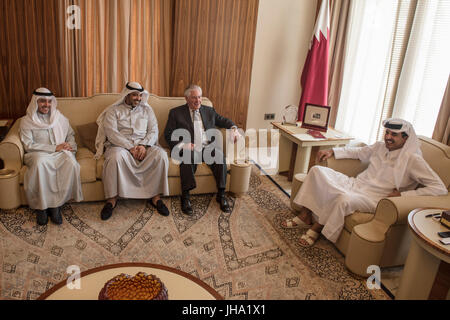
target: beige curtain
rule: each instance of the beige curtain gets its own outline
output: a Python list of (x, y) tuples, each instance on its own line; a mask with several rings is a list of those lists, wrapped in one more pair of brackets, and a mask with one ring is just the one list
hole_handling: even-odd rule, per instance
[(64, 17), (68, 16), (66, 10), (69, 5), (78, 5), (81, 13), (81, 28), (72, 30), (66, 27), (62, 33), (62, 54), (64, 58), (63, 67), (65, 96), (90, 96), (96, 93), (120, 92), (127, 81), (139, 81), (148, 91), (165, 97), (169, 93), (171, 58), (171, 49), (173, 0), (64, 0)]
[(350, 0), (332, 0), (330, 6), (330, 32), (329, 55), (329, 80), (328, 103), (331, 107), (331, 111), (329, 125), (333, 127), (335, 126), (336, 119), (342, 86), (343, 73), (345, 61), (346, 33), (347, 33), (348, 17), (350, 4)]
[(450, 145), (450, 76), (449, 79), (446, 90), (444, 94), (443, 100), (441, 106), (432, 138), (445, 144)]
[[(348, 47), (355, 53), (343, 51), (343, 57), (337, 59), (345, 69), (344, 77), (335, 82), (336, 86), (331, 85), (334, 77), (333, 71), (340, 70), (330, 66), (330, 87), (329, 102), (332, 106), (340, 104), (337, 120), (334, 124), (339, 129), (355, 135), (367, 142), (379, 140), (383, 136), (382, 120), (389, 117), (400, 117), (412, 122), (418, 134), (431, 136), (430, 128), (436, 125), (431, 115), (427, 117), (427, 99), (435, 97), (429, 89), (443, 93), (445, 88), (444, 81), (449, 78), (444, 65), (440, 69), (435, 62), (444, 59), (444, 50), (439, 49), (439, 43), (448, 43), (445, 38), (448, 22), (449, 4), (443, 0), (429, 2), (425, 0), (401, 0), (394, 2), (385, 2), (382, 7), (371, 1), (348, 1), (349, 16), (347, 24), (356, 25), (361, 24), (361, 28), (347, 28), (344, 41), (336, 41), (333, 47), (335, 51), (338, 44)], [(373, 16), (386, 14), (390, 11), (385, 23), (377, 28), (373, 28), (374, 24), (370, 22)], [(443, 105), (439, 121), (447, 126), (448, 116)], [(383, 41), (375, 32), (381, 28), (389, 36)], [(334, 103), (331, 92), (334, 88), (340, 96)], [(368, 113), (363, 113), (356, 109), (365, 103)], [(363, 76), (367, 71), (374, 75), (373, 79)], [(376, 62), (378, 66), (378, 74), (371, 69)], [(352, 61), (345, 62), (346, 56), (352, 57)], [(330, 50), (330, 59), (337, 53)], [(336, 36), (337, 31), (332, 29), (332, 35)], [(441, 134), (445, 136), (445, 130), (441, 128)], [(376, 51), (377, 56), (368, 57)], [(361, 37), (369, 41), (360, 41)], [(333, 117), (329, 123), (333, 125)], [(361, 90), (356, 89), (360, 84)], [(436, 109), (432, 115), (436, 116)]]

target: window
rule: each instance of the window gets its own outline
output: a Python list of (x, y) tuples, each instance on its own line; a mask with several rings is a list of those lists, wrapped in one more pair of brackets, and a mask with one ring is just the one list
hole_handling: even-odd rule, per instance
[(367, 143), (373, 143), (383, 136), (382, 121), (390, 117), (399, 117), (409, 121), (414, 125), (417, 134), (431, 137), (449, 76), (450, 62), (450, 3), (444, 0), (375, 0), (371, 1), (353, 1), (351, 5), (342, 90), (336, 124), (336, 128), (349, 133)]

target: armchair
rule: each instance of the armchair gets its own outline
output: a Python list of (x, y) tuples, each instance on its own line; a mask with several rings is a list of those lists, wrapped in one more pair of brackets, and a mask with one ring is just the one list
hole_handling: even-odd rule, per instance
[[(407, 226), (407, 216), (414, 209), (422, 207), (450, 208), (450, 193), (445, 196), (410, 196), (386, 198), (379, 201), (375, 213), (356, 212), (346, 217), (344, 228), (335, 245), (339, 251), (345, 255), (345, 265), (352, 272), (361, 276), (367, 276), (367, 266), (376, 265), (382, 267), (398, 266), (404, 264), (408, 253), (410, 242), (410, 233)], [(423, 157), (431, 167), (439, 176), (450, 191), (450, 147), (426, 137), (419, 136)], [(333, 157), (318, 164), (326, 166), (350, 176), (355, 176), (367, 167), (358, 160), (350, 159), (342, 159), (338, 160)], [(307, 174), (296, 174), (292, 183), (291, 206), (293, 210), (301, 209), (292, 202)]]

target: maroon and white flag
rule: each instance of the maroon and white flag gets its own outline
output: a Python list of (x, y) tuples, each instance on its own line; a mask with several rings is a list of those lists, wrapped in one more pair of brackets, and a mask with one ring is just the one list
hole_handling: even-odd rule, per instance
[(301, 97), (298, 112), (298, 119), (300, 122), (303, 118), (305, 103), (321, 105), (328, 105), (328, 63), (329, 41), (329, 0), (322, 0), (320, 11), (316, 23), (309, 51), (306, 59), (301, 77), (302, 94)]

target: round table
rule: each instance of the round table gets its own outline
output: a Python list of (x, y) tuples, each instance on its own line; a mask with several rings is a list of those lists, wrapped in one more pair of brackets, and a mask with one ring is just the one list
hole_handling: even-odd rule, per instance
[(411, 211), (408, 217), (408, 224), (413, 236), (397, 294), (395, 299), (449, 299), (450, 293), (449, 289), (450, 275), (450, 245), (443, 245), (439, 240), (440, 238), (437, 232), (450, 231), (436, 219), (427, 215), (439, 213), (447, 209), (433, 208), (421, 208)]
[(121, 263), (94, 268), (80, 273), (80, 289), (70, 289), (67, 285), (67, 279), (59, 283), (41, 295), (37, 300), (98, 300), (98, 296), (105, 283), (117, 275), (124, 273), (133, 276), (139, 272), (156, 275), (164, 283), (168, 290), (169, 300), (222, 300), (223, 298), (219, 293), (202, 281), (195, 277), (185, 272), (169, 267), (161, 265), (144, 263)]

